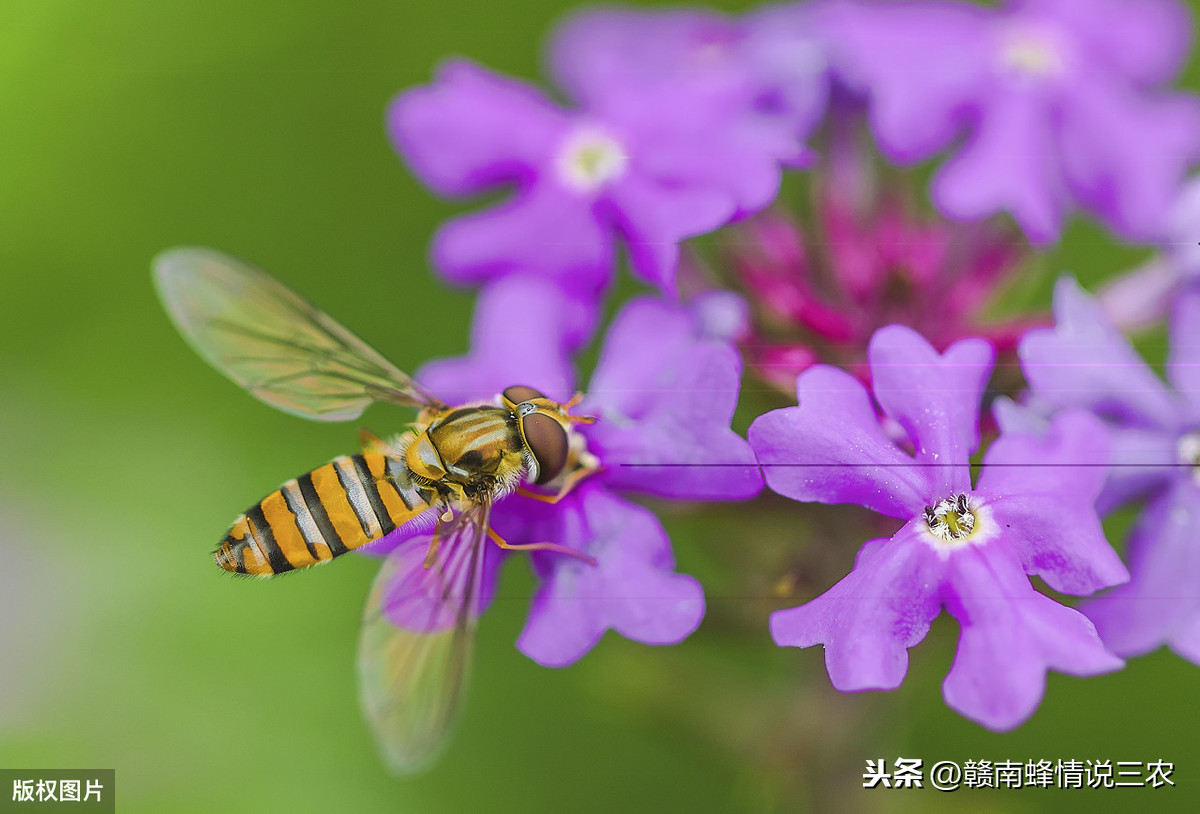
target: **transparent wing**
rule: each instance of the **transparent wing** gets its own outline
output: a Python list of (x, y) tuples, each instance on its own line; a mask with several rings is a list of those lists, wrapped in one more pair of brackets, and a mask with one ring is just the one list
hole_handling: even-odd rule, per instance
[(375, 350), (294, 291), (263, 272), (229, 256), (209, 249), (177, 248), (163, 253), (154, 261), (154, 276), (164, 307), (189, 344), (215, 368), (267, 404), (302, 417), (328, 422), (357, 418), (372, 401), (385, 401), (417, 407), (445, 407)]
[(422, 567), (427, 545), (423, 539), (410, 541), (389, 556), (375, 581), (367, 603), (359, 644), (359, 683), (362, 706), (386, 764), (397, 775), (413, 774), (427, 766), (440, 750), (455, 719), (463, 694), (479, 610), (485, 544), (491, 505), (487, 502), (472, 507), (435, 533), (440, 534), (439, 557), (429, 570)]

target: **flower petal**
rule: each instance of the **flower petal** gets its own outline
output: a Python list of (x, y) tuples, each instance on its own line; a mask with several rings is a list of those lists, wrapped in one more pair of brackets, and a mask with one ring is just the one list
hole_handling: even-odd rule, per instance
[(1020, 86), (1001, 86), (992, 89), (975, 131), (958, 154), (947, 161), (934, 178), (932, 195), (939, 211), (954, 219), (976, 220), (1001, 211), (1010, 212), (1033, 242), (1041, 243), (1054, 240), (1058, 235), (1068, 199), (1059, 164), (1055, 158), (1049, 101), (1037, 89)]
[(669, 190), (680, 189), (704, 190), (727, 200), (731, 208), (724, 218), (762, 209), (776, 197), (781, 179), (779, 159), (794, 155), (800, 148), (794, 132), (785, 134), (745, 109), (747, 103), (738, 97), (730, 98), (666, 87), (658, 92), (644, 89), (623, 93), (616, 104), (607, 105), (602, 113), (610, 120), (621, 122), (633, 149), (631, 170)]
[(1076, 407), (1091, 410), (1100, 416), (1123, 424), (1172, 430), (1178, 427), (1179, 415), (1176, 403), (1164, 384), (1134, 350), (1127, 339), (1113, 327), (1094, 298), (1084, 292), (1072, 278), (1064, 277), (1056, 283), (1054, 299), (1055, 328), (1033, 330), (1020, 342), (1019, 353), (1023, 371), (1037, 397), (1056, 407)]
[[(653, 124), (654, 129), (683, 126), (695, 134), (733, 146), (732, 162), (704, 160), (697, 163), (722, 172), (737, 187), (744, 187), (758, 165), (738, 168), (739, 145), (756, 155), (797, 159), (801, 138), (810, 133), (824, 111), (827, 90), (826, 63), (810, 14), (798, 7), (766, 9), (738, 20), (702, 9), (588, 9), (573, 15), (557, 30), (550, 46), (550, 65), (563, 86), (591, 107), (624, 104), (639, 96), (661, 108), (649, 117), (624, 114), (624, 118)], [(767, 183), (778, 187), (777, 169)]]
[(562, 188), (556, 183), (547, 181), (525, 189), (512, 199), (485, 211), (452, 219), (444, 224), (435, 235), (432, 251), (432, 262), (449, 281), (461, 284), (475, 284), (509, 274), (527, 273), (551, 278), (563, 288), (594, 299), (611, 277), (614, 262), (612, 241), (608, 229), (593, 212), (590, 200)]
[(1179, 628), (1173, 633), (1168, 642), (1172, 650), (1182, 657), (1200, 665), (1200, 612), (1195, 612), (1190, 619), (1181, 621)]
[(1179, 287), (1181, 272), (1174, 257), (1157, 256), (1138, 267), (1106, 282), (1098, 292), (1097, 297), (1114, 326), (1126, 332), (1140, 332), (1156, 326), (1166, 315)]
[[(770, 112), (763, 118), (775, 118), (793, 139), (807, 138), (822, 121), (828, 105), (830, 90), (830, 55), (827, 41), (823, 33), (825, 7), (814, 4), (791, 3), (766, 5), (751, 10), (742, 18), (744, 37), (740, 57), (758, 86), (754, 102), (757, 113)], [(794, 166), (804, 158), (803, 153), (790, 163)]]
[(978, 482), (978, 491), (984, 498), (994, 521), (1001, 529), (1006, 546), (1019, 556), (1026, 573), (1039, 575), (1056, 591), (1082, 595), (1126, 581), (1128, 572), (1106, 539), (1093, 504), (1104, 482), (1109, 453), (1104, 427), (1096, 418), (1080, 410), (1057, 414), (1043, 436), (1005, 432), (989, 449)]
[(1032, 12), (1052, 19), (1089, 47), (1091, 58), (1114, 68), (1136, 83), (1147, 85), (1168, 82), (1175, 77), (1186, 60), (1193, 26), (1186, 8), (1176, 0), (1027, 0), (1024, 4)]
[(557, 82), (579, 100), (587, 102), (651, 82), (680, 85), (725, 85), (732, 79), (728, 74), (741, 68), (741, 61), (734, 61), (731, 48), (739, 37), (735, 21), (713, 11), (687, 8), (643, 9), (602, 7), (584, 9), (574, 13), (556, 27), (548, 47), (550, 68)]
[(501, 279), (489, 285), (479, 297), (472, 326), (471, 352), (466, 356), (432, 361), (421, 368), (416, 377), (427, 389), (449, 404), (454, 405), (491, 398), (513, 384), (532, 386), (561, 403), (574, 393), (574, 376), (567, 349), (581, 344), (597, 317), (594, 308), (540, 279), (527, 276), (514, 276)]
[(995, 730), (1009, 730), (1031, 716), (1044, 694), (1046, 670), (1051, 669), (1076, 675), (1091, 675), (1118, 669), (1123, 663), (1105, 649), (1091, 623), (1081, 613), (1061, 605), (1033, 589), (1017, 562), (998, 545), (963, 547), (950, 558), (946, 607), (961, 625), (961, 635), (954, 663), (942, 687), (947, 705), (969, 718)]
[(1182, 186), (1173, 205), (1169, 220), (1169, 245), (1167, 249), (1171, 268), (1181, 280), (1190, 284), (1200, 278), (1200, 214), (1200, 177), (1192, 176)]
[(842, 691), (895, 688), (902, 682), (908, 665), (907, 649), (921, 642), (940, 609), (939, 585), (944, 564), (921, 538), (915, 523), (907, 525), (891, 539), (877, 539), (864, 544), (852, 572), (823, 595), (799, 607), (772, 613), (770, 623), (772, 636), (779, 646), (808, 647), (819, 643), (825, 646), (827, 667), (833, 686)]
[(829, 7), (822, 30), (832, 51), (834, 64), (850, 85), (870, 93), (872, 126), (883, 150), (893, 159), (905, 163), (924, 159), (949, 144), (963, 124), (963, 113), (972, 108), (986, 74), (980, 51), (986, 44), (988, 14), (983, 10), (964, 5), (929, 2), (890, 4), (849, 2)]
[(983, 389), (991, 373), (994, 351), (984, 340), (972, 339), (957, 342), (941, 355), (918, 333), (904, 326), (892, 325), (878, 330), (872, 338), (868, 350), (874, 394), (884, 412), (903, 427), (915, 444), (918, 462), (929, 468), (928, 479), (940, 497), (970, 489), (969, 454), (978, 446), (978, 412)]
[(666, 534), (650, 511), (626, 502), (595, 485), (582, 486), (559, 513), (561, 536), (555, 541), (586, 552), (597, 559), (596, 566), (554, 554), (535, 555), (535, 566), (542, 580), (527, 623), (517, 643), (522, 652), (544, 666), (565, 666), (583, 656), (610, 627), (628, 638), (650, 644), (670, 644), (680, 641), (697, 628), (705, 610), (702, 589), (693, 578), (675, 573), (673, 557)]
[(675, 291), (675, 275), (679, 252), (679, 244), (683, 239), (711, 231), (725, 224), (737, 211), (736, 201), (729, 195), (711, 188), (657, 182), (649, 177), (631, 172), (614, 183), (608, 194), (612, 209), (611, 217), (615, 220), (626, 242), (631, 267), (635, 274), (669, 294)]
[(751, 497), (762, 489), (762, 480), (753, 451), (729, 426), (737, 403), (741, 366), (736, 352), (727, 344), (698, 337), (698, 315), (665, 302), (646, 298), (633, 301), (619, 314), (611, 329), (581, 412), (597, 415), (599, 422), (581, 429), (607, 471), (604, 477), (609, 488), (636, 490), (665, 497), (688, 499), (739, 499)]
[(822, 364), (803, 372), (797, 380), (798, 406), (769, 411), (754, 421), (748, 431), (749, 441), (763, 467), (766, 483), (773, 491), (796, 500), (835, 504), (846, 503), (861, 505), (890, 516), (907, 520), (917, 516), (936, 493), (925, 470), (916, 466), (884, 433), (863, 385), (848, 373)]
[(1188, 423), (1200, 422), (1200, 292), (1191, 289), (1181, 292), (1175, 303), (1170, 324), (1170, 351), (1166, 365), (1168, 379), (1186, 404)]
[[(1168, 484), (1175, 477), (1177, 457), (1175, 435), (1159, 431), (1106, 425), (1101, 429), (1107, 437), (1108, 459), (1107, 476), (1100, 494), (1095, 501), (1096, 511), (1102, 518), (1121, 505), (1144, 496)], [(993, 410), (1002, 434), (1029, 434), (1035, 438), (1044, 438), (1051, 424), (1047, 414), (1053, 413), (1053, 409), (1034, 398), (1027, 399), (1028, 405), (1015, 403), (1005, 397), (998, 397), (993, 404)], [(980, 476), (980, 485), (998, 494), (1008, 489), (1000, 480), (1004, 474), (998, 466)], [(1081, 453), (1080, 463), (1101, 466), (1100, 442), (1097, 438), (1090, 451)], [(1016, 462), (1019, 470), (1010, 481), (1019, 487), (1030, 471)], [(989, 448), (989, 458), (998, 453)], [(1046, 470), (1052, 481), (1053, 470)]]
[(498, 183), (530, 180), (535, 170), (552, 153), (567, 124), (566, 116), (533, 86), (491, 72), (461, 58), (441, 65), (433, 84), (404, 92), (393, 101), (388, 113), (388, 128), (397, 150), (423, 182), (444, 195), (459, 196), (477, 193)]
[(1058, 150), (1074, 197), (1129, 239), (1160, 242), (1168, 236), (1170, 211), (1188, 170), (1200, 153), (1200, 106), (1194, 98), (1181, 95), (1163, 95), (1147, 98), (1142, 92), (1101, 76), (1073, 86), (1069, 101), (1063, 103)]
[(696, 318), (686, 309), (658, 297), (639, 297), (631, 301), (617, 314), (608, 330), (597, 366), (589, 382), (587, 406), (598, 413), (625, 418), (635, 418), (647, 413), (655, 402), (654, 394), (661, 390), (672, 374), (672, 367), (697, 344)]
[(1091, 501), (1070, 501), (1062, 499), (1063, 491), (1053, 494), (1027, 494), (1006, 496), (987, 501), (994, 521), (1003, 528), (1006, 545), (1020, 558), (1027, 574), (1041, 576), (1052, 589), (1065, 593), (1084, 595), (1127, 581), (1128, 572), (1106, 538)]
[(1096, 501), (1096, 508), (1101, 517), (1118, 507), (1134, 500), (1140, 499), (1169, 485), (1178, 473), (1177, 439), (1173, 434), (1136, 428), (1122, 428), (1109, 426), (1107, 430), (1111, 452), (1111, 464), (1105, 486)]
[(708, 289), (697, 293), (688, 300), (688, 305), (699, 322), (701, 335), (711, 339), (734, 343), (748, 340), (751, 335), (751, 324), (750, 305), (744, 297), (732, 291), (724, 289)]
[(1200, 547), (1195, 532), (1200, 523), (1200, 491), (1184, 477), (1173, 487), (1148, 503), (1130, 537), (1128, 553), (1132, 578), (1128, 583), (1084, 605), (1083, 609), (1093, 621), (1106, 644), (1116, 653), (1129, 657), (1148, 652), (1169, 641), (1176, 632), (1186, 628), (1200, 612)]
[(608, 470), (605, 481), (611, 488), (634, 490), (663, 497), (682, 499), (732, 500), (752, 497), (762, 490), (763, 480), (752, 448), (729, 427), (737, 401), (740, 362), (735, 351), (725, 344), (707, 341), (696, 345), (674, 368), (673, 375), (652, 406), (632, 424), (623, 425), (603, 420), (584, 430), (591, 447)]
[(1013, 400), (1006, 396), (998, 396), (992, 403), (993, 415), (1001, 433), (1026, 434), (1041, 438), (1049, 428), (1050, 424), (1047, 414), (1053, 412), (1053, 408), (1039, 404), (1034, 400), (1026, 398), (1019, 402)]

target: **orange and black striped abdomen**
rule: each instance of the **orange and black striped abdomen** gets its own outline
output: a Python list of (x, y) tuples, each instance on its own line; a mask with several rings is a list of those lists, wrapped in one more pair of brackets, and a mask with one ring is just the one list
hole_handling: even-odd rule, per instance
[(290, 481), (245, 512), (236, 521), (214, 555), (218, 565), (228, 571), (256, 575), (272, 575), (324, 562), (379, 538), (431, 508), (437, 493), (429, 487), (414, 484), (404, 463), (381, 453), (342, 457)]

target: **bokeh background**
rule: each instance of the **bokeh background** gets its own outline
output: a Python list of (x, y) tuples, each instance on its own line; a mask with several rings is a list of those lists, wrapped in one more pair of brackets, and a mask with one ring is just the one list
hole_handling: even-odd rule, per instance
[[(377, 760), (354, 694), (354, 651), (361, 606), (377, 564), (364, 556), (272, 582), (236, 581), (216, 572), (209, 553), (235, 514), (277, 484), (355, 447), (356, 426), (307, 423), (256, 403), (203, 364), (181, 341), (159, 307), (150, 283), (149, 260), (165, 247), (189, 243), (218, 247), (276, 272), (405, 368), (466, 349), (471, 296), (436, 282), (425, 260), (434, 225), (457, 208), (435, 200), (409, 176), (383, 137), (383, 108), (399, 89), (427, 81), (439, 58), (459, 53), (516, 76), (537, 77), (542, 36), (570, 6), (556, 0), (311, 3), (217, 0), (203, 2), (3, 0), (0, 14), (0, 768), (115, 768), (121, 812), (347, 811), (876, 810), (1193, 810), (1200, 798), (1200, 670), (1164, 651), (1136, 660), (1116, 674), (1083, 680), (1051, 674), (1046, 699), (1032, 720), (1011, 734), (991, 733), (944, 708), (939, 685), (952, 659), (954, 626), (943, 619), (915, 654), (907, 683), (894, 693), (840, 696), (827, 689), (821, 651), (778, 650), (768, 639), (765, 613), (722, 579), (721, 568), (754, 531), (727, 510), (666, 517), (682, 570), (699, 574), (709, 586), (710, 616), (697, 634), (677, 648), (649, 648), (609, 636), (581, 662), (562, 671), (539, 668), (514, 649), (534, 582), (518, 562), (507, 568), (497, 603), (482, 621), (471, 691), (455, 740), (431, 773), (405, 782), (388, 776)], [(936, 760), (1104, 759), (1175, 762), (1175, 788), (1096, 791), (861, 791), (863, 760), (900, 756)], [(1091, 282), (1115, 274), (1145, 254), (1077, 221), (1045, 262), (1035, 286), (1045, 304), (1053, 272), (1069, 268)], [(394, 430), (405, 416), (379, 406), (362, 421), (380, 433)], [(727, 620), (757, 614), (762, 618), (754, 635)], [(778, 538), (787, 543), (789, 515), (780, 511)], [(1200, 91), (1194, 59), (1183, 84)]]

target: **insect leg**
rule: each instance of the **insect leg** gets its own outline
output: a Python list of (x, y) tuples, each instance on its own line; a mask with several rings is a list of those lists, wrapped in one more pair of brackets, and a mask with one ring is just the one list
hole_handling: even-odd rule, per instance
[(423, 564), (424, 569), (429, 570), (436, 561), (437, 552), (440, 545), (443, 523), (439, 517), (434, 530)]
[(570, 409), (580, 403), (584, 397), (582, 392), (576, 392), (569, 401), (561, 405), (562, 412), (569, 422), (574, 423), (594, 423), (597, 419), (592, 416), (574, 416), (569, 414)]
[(571, 556), (578, 558), (594, 566), (598, 563), (593, 557), (568, 547), (550, 543), (510, 544), (501, 537), (493, 530), (489, 528), (487, 534), (498, 545), (503, 549), (510, 550), (544, 550)]

